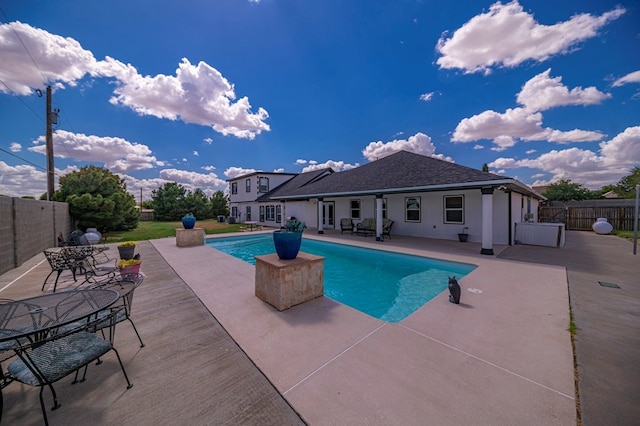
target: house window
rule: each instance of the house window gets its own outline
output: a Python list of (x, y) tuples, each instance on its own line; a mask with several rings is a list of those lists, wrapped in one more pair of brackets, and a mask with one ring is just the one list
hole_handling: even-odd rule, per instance
[(251, 206), (246, 206), (245, 212), (246, 210), (245, 217), (246, 215), (245, 220), (249, 221), (253, 220), (251, 218)]
[(275, 206), (273, 205), (268, 205), (266, 208), (266, 220), (269, 221), (275, 221)]
[(351, 200), (350, 203), (350, 217), (353, 219), (360, 219), (360, 200)]
[(405, 221), (410, 222), (420, 222), (420, 197), (405, 197)]
[(464, 196), (460, 195), (455, 196), (444, 196), (444, 223), (460, 224), (464, 224)]
[(250, 179), (246, 179), (246, 192), (250, 192), (251, 190), (251, 181)]
[(259, 177), (258, 180), (258, 193), (265, 193), (269, 192), (269, 178), (267, 177)]
[(265, 206), (263, 205), (262, 204), (259, 208), (260, 223), (265, 221)]
[(282, 207), (281, 205), (277, 205), (276, 208), (276, 223), (281, 223), (282, 221)]
[(238, 208), (237, 206), (233, 206), (231, 210), (231, 216), (235, 218), (239, 217), (238, 216)]
[(231, 185), (231, 193), (233, 194), (237, 194), (237, 182), (232, 182)]

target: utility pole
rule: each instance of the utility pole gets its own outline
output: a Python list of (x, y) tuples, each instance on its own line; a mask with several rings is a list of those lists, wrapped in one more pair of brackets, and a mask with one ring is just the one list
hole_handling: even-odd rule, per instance
[(46, 93), (46, 144), (47, 166), (47, 200), (52, 201), (54, 190), (54, 159), (53, 152), (52, 129), (53, 122), (57, 123), (57, 111), (52, 113), (51, 106), (51, 97), (52, 95), (51, 86), (47, 86)]

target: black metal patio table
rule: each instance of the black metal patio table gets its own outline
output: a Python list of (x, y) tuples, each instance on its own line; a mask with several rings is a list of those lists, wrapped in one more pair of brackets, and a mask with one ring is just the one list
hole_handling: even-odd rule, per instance
[[(86, 289), (46, 294), (0, 304), (0, 351), (12, 350), (21, 339), (27, 339), (31, 341), (40, 340), (61, 327), (76, 321), (87, 319), (115, 303), (120, 297), (119, 292), (108, 289)], [(3, 400), (0, 386), (0, 421), (2, 417)], [(14, 341), (16, 345), (12, 345)]]

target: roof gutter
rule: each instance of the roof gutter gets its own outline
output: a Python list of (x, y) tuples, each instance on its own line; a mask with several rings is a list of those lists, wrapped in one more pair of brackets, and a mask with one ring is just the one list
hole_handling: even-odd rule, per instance
[(480, 181), (473, 182), (450, 184), (434, 185), (410, 187), (372, 190), (352, 191), (329, 193), (319, 193), (305, 194), (286, 196), (274, 196), (269, 198), (276, 200), (291, 200), (324, 197), (338, 197), (360, 195), (387, 194), (392, 193), (400, 193), (432, 191), (455, 189), (475, 188), (491, 186), (492, 187), (498, 187), (504, 185), (513, 185), (518, 187), (523, 192), (545, 199), (545, 198), (528, 187), (513, 179), (504, 179), (500, 180)]

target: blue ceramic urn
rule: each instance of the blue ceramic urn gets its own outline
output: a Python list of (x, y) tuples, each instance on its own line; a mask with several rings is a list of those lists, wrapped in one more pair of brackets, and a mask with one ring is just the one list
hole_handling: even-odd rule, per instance
[(195, 225), (196, 220), (195, 216), (191, 213), (189, 213), (182, 217), (183, 228), (188, 229), (193, 229)]

